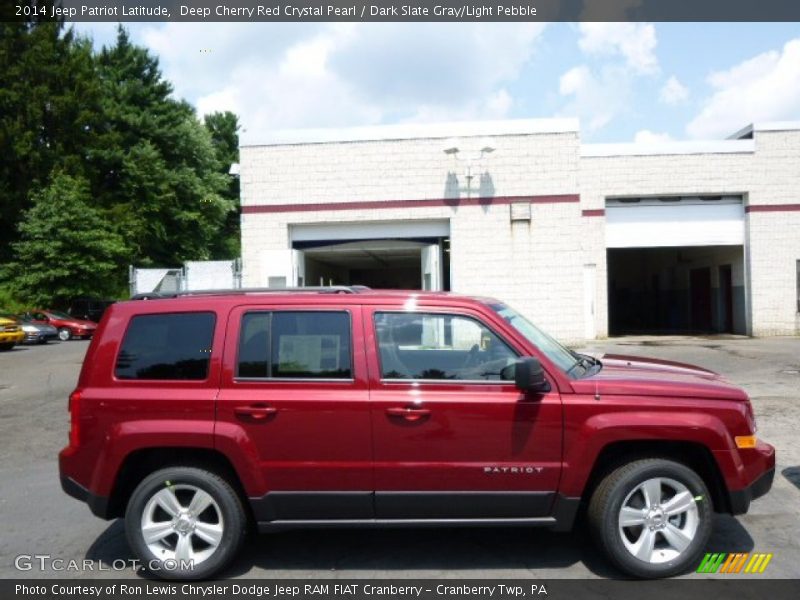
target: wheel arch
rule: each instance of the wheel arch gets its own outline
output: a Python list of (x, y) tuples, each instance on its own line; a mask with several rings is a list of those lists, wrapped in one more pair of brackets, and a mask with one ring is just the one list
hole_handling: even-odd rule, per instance
[(731, 513), (730, 500), (722, 474), (710, 450), (701, 443), (682, 440), (624, 440), (610, 443), (603, 447), (595, 460), (581, 498), (584, 505), (588, 502), (600, 482), (611, 472), (624, 464), (637, 460), (649, 458), (657, 458), (675, 461), (692, 469), (701, 477), (709, 491), (715, 512)]
[(198, 447), (153, 447), (131, 451), (124, 459), (115, 478), (108, 504), (106, 518), (123, 517), (130, 496), (142, 480), (150, 474), (160, 469), (172, 467), (194, 467), (210, 471), (224, 478), (233, 488), (240, 497), (250, 519), (252, 519), (249, 502), (240, 478), (231, 461), (223, 453), (213, 449)]

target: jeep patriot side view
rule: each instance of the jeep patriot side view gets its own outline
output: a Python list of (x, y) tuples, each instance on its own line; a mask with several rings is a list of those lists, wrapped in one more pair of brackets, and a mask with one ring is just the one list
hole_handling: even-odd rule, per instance
[(566, 349), (508, 306), (496, 300), (451, 294), (337, 288), (195, 293), (117, 303), (108, 309), (87, 352), (77, 387), (68, 400), (71, 422), (68, 445), (60, 454), (60, 479), (65, 492), (88, 503), (94, 514), (106, 519), (124, 517), (129, 544), (144, 566), (163, 578), (206, 578), (218, 574), (235, 556), (251, 523), (262, 531), (301, 526), (416, 526), (441, 523), (538, 526), (567, 531), (582, 508), (600, 548), (618, 568), (636, 577), (667, 577), (696, 566), (711, 532), (713, 511), (741, 514), (772, 486), (775, 461), (774, 447), (756, 440), (754, 414), (747, 394), (708, 370), (678, 363), (608, 355), (601, 360)]

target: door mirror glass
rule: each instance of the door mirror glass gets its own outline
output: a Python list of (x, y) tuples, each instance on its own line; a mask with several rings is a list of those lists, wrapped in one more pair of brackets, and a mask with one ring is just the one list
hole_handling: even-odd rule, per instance
[(545, 377), (544, 371), (538, 359), (531, 357), (523, 357), (516, 362), (514, 370), (514, 378), (516, 387), (522, 391), (539, 392), (541, 393), (550, 391), (550, 386)]

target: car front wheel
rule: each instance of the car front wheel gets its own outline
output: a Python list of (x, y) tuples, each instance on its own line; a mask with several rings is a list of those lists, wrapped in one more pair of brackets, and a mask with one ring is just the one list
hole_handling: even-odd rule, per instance
[(68, 341), (71, 339), (72, 335), (69, 329), (67, 328), (60, 328), (58, 332), (58, 336), (61, 341)]
[(712, 507), (710, 495), (702, 479), (691, 469), (683, 464), (663, 459), (645, 459), (631, 462), (618, 468), (606, 476), (596, 489), (590, 501), (588, 512), (589, 523), (598, 544), (615, 565), (628, 574), (642, 578), (670, 577), (697, 566), (711, 533)]
[(152, 574), (164, 579), (204, 579), (214, 576), (226, 567), (238, 552), (246, 533), (246, 518), (241, 499), (226, 480), (214, 473), (194, 467), (176, 467), (160, 470), (150, 475), (139, 484), (130, 498), (125, 515), (125, 523), (128, 542), (146, 570)]
[(7, 351), (11, 350), (14, 346), (16, 344), (12, 343), (0, 343), (0, 351)]

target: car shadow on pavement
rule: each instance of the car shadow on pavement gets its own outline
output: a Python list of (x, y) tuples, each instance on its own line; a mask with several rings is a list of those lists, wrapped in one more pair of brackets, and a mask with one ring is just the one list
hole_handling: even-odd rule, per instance
[(91, 560), (100, 562), (104, 564), (110, 565), (116, 560), (128, 560), (133, 558), (133, 554), (128, 545), (125, 534), (124, 523), (123, 519), (118, 519), (111, 522), (109, 526), (98, 536), (86, 552), (85, 558)]
[[(590, 573), (594, 577), (617, 579), (626, 577), (610, 565), (591, 541), (583, 521), (579, 520), (573, 533), (557, 533), (535, 528), (461, 528), (301, 529), (249, 536), (242, 552), (222, 577), (329, 577), (352, 574), (359, 577), (404, 577), (413, 571), (415, 576), (456, 577), (518, 576), (541, 577), (544, 570), (547, 577), (584, 578)], [(125, 537), (124, 522), (120, 519), (110, 524), (86, 552), (86, 558), (109, 565), (116, 561), (133, 559)], [(750, 551), (754, 546), (753, 540), (737, 519), (727, 515), (715, 515), (714, 532), (705, 551), (712, 552)]]
[(800, 489), (800, 466), (790, 466), (792, 467), (787, 467), (782, 470), (781, 473), (789, 482), (797, 488)]
[[(412, 572), (433, 577), (461, 577), (490, 576), (495, 572), (503, 574), (547, 570), (563, 571), (581, 577), (587, 568), (597, 576), (614, 578), (622, 576), (603, 560), (586, 535), (580, 533), (562, 534), (535, 528), (436, 528), (409, 528), (297, 530), (250, 537), (244, 551), (228, 570), (227, 576), (239, 576), (254, 572), (273, 571), (292, 578), (294, 571), (314, 571), (324, 577), (342, 572), (374, 577), (403, 577)], [(580, 575), (570, 568), (577, 565)]]

